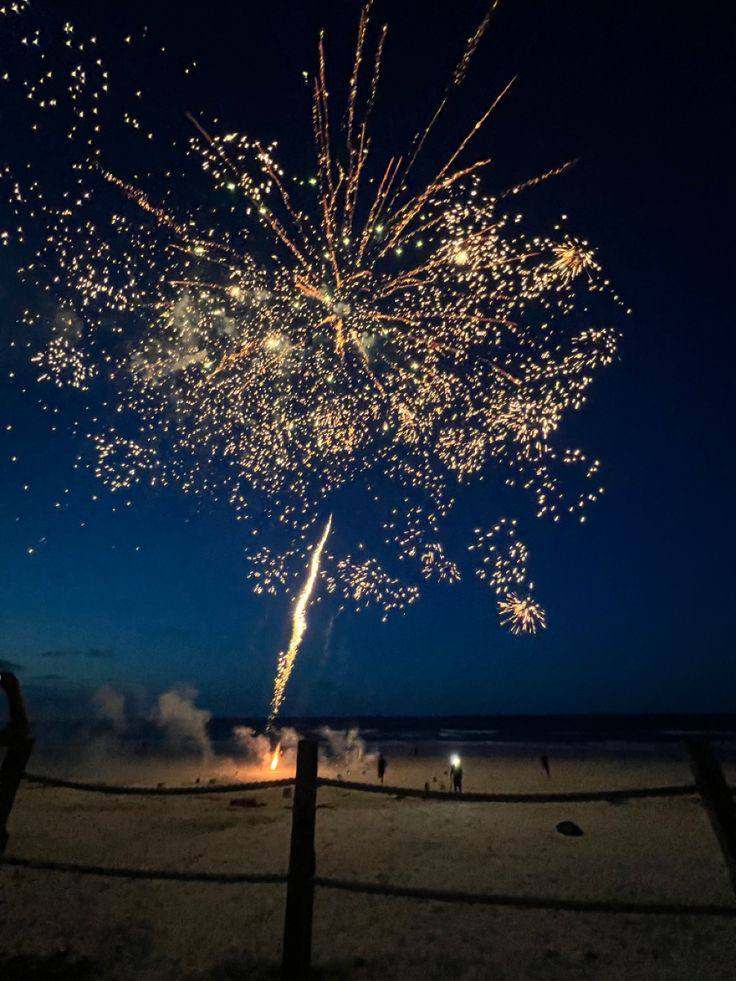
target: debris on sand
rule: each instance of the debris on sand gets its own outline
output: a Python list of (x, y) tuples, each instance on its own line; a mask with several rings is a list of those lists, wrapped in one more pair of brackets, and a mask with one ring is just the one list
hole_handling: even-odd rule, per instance
[(575, 822), (567, 820), (560, 822), (556, 825), (556, 830), (562, 835), (570, 837), (578, 837), (583, 836), (584, 832)]

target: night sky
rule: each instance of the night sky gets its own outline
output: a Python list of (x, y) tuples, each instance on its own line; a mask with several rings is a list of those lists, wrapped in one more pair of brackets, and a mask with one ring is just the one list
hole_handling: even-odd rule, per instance
[[(526, 196), (522, 208), (545, 228), (550, 214), (568, 213), (570, 228), (595, 244), (607, 272), (634, 313), (619, 320), (624, 333), (620, 362), (603, 372), (583, 413), (565, 422), (565, 438), (602, 460), (605, 495), (582, 525), (540, 523), (522, 498), (517, 510), (550, 626), (536, 637), (513, 637), (498, 627), (493, 596), (470, 576), (457, 586), (428, 586), (417, 606), (381, 625), (379, 613), (339, 613), (326, 602), (316, 607), (285, 705), (286, 714), (398, 714), (731, 711), (734, 705), (733, 412), (733, 165), (728, 147), (734, 136), (734, 36), (725, 4), (700, 5), (681, 15), (674, 4), (599, 0), (595, 3), (507, 0), (498, 12), (443, 133), (454, 142), (492, 96), (516, 73), (520, 81), (478, 141), (477, 153), (495, 158), (485, 185), (498, 190), (575, 156), (579, 161), (569, 173)], [(157, 691), (181, 683), (198, 688), (200, 703), (221, 714), (266, 712), (276, 655), (288, 636), (288, 600), (253, 596), (244, 581), (241, 530), (226, 507), (186, 499), (175, 489), (136, 492), (128, 509), (72, 464), (80, 446), (70, 436), (63, 406), (53, 419), (8, 379), (13, 355), (7, 350), (19, 310), (33, 299), (14, 281), (14, 263), (0, 250), (0, 666), (16, 668), (39, 711), (68, 715), (102, 682)], [(85, 29), (117, 38), (144, 22), (181, 62), (196, 58), (199, 105), (222, 116), (230, 127), (281, 142), (291, 160), (309, 165), (310, 145), (294, 145), (306, 122), (301, 70), (312, 67), (318, 29), (326, 27), (337, 76), (348, 65), (359, 6), (352, 2), (203, 3), (173, 6), (156, 0), (119, 5), (59, 1), (53, 6)], [(383, 91), (374, 126), (379, 151), (410, 135), (440, 95), (465, 40), (485, 10), (480, 1), (379, 3), (375, 16), (390, 23)], [(185, 130), (185, 94), (172, 77), (170, 128)], [(483, 485), (492, 517), (495, 490)]]

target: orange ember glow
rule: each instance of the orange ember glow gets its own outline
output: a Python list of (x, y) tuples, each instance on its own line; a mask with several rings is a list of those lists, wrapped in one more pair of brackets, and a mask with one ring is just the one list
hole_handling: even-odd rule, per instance
[(280, 752), (280, 744), (274, 752), (270, 765), (270, 770), (275, 771), (277, 767), (279, 762)]

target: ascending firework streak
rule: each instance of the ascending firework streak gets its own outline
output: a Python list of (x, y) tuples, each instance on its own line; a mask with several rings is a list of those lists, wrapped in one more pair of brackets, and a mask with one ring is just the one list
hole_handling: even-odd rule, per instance
[(296, 657), (307, 626), (306, 611), (312, 595), (319, 572), (323, 550), (331, 529), (333, 515), (330, 515), (318, 543), (313, 550), (310, 561), (308, 576), (294, 606), (292, 617), (292, 631), (288, 648), (279, 654), (277, 671), (270, 708), (269, 727), (279, 711), (285, 695), (285, 690), (292, 672)]

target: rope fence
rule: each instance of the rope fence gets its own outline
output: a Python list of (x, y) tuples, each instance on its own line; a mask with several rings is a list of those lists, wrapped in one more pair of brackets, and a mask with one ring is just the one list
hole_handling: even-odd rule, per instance
[[(328, 787), (352, 791), (383, 794), (395, 797), (450, 802), (512, 804), (615, 802), (633, 799), (693, 796), (698, 792), (695, 784), (583, 792), (511, 794), (505, 793), (456, 793), (358, 782), (319, 777), (316, 781), (317, 787)], [(213, 784), (177, 787), (158, 787), (81, 782), (27, 773), (22, 778), (27, 782), (46, 787), (122, 796), (179, 796), (227, 794), (292, 786), (296, 783), (294, 777), (270, 780), (218, 785)]]
[[(80, 782), (24, 772), (33, 745), (16, 678), (5, 671), (0, 678), (0, 685), (7, 693), (11, 711), (11, 724), (0, 743), (8, 747), (0, 769), (0, 866), (134, 880), (151, 880), (207, 884), (287, 884), (282, 963), (283, 979), (306, 979), (310, 973), (314, 888), (318, 887), (359, 894), (441, 902), (488, 905), (513, 908), (577, 912), (736, 917), (736, 905), (581, 900), (493, 893), (477, 893), (346, 880), (316, 875), (315, 831), (318, 788), (324, 787), (440, 802), (505, 804), (606, 803), (636, 799), (699, 796), (705, 806), (736, 893), (736, 807), (733, 790), (728, 785), (708, 741), (700, 738), (687, 741), (695, 783), (686, 785), (567, 793), (496, 794), (454, 793), (338, 780), (318, 777), (318, 742), (310, 738), (298, 742), (296, 777), (222, 785), (212, 784), (184, 787), (146, 787)], [(198, 796), (237, 793), (294, 786), (290, 852), (288, 874), (233, 872), (214, 873), (97, 866), (3, 855), (7, 841), (7, 821), (21, 780), (40, 786), (120, 796)]]
[(188, 796), (225, 794), (292, 786), (295, 782), (294, 778), (289, 778), (219, 785), (215, 784), (197, 785), (189, 787), (157, 787), (114, 785), (102, 783), (91, 783), (53, 778), (45, 775), (25, 774), (23, 779), (28, 782), (42, 786), (103, 794), (129, 796)]
[(53, 861), (29, 859), (6, 855), (2, 860), (3, 865), (34, 870), (50, 871), (133, 880), (171, 881), (191, 883), (223, 884), (227, 885), (248, 883), (253, 884), (284, 884), (287, 880), (286, 874), (262, 873), (232, 873), (184, 872), (176, 870), (163, 870), (117, 867), (108, 867)]
[(580, 912), (594, 912), (640, 914), (675, 915), (679, 914), (736, 917), (736, 905), (665, 903), (570, 900), (548, 897), (487, 893), (467, 893), (451, 890), (441, 890), (418, 887), (387, 885), (317, 876), (314, 880), (315, 886), (347, 892), (452, 903), (479, 904), (526, 909), (541, 909)]
[(607, 802), (644, 798), (656, 798), (693, 795), (697, 793), (697, 786), (687, 785), (586, 792), (509, 794), (457, 793), (353, 782), (324, 778), (319, 778), (316, 783), (321, 787), (331, 787), (363, 792), (380, 793), (402, 798), (406, 797), (449, 802), (478, 803), (517, 804)]

